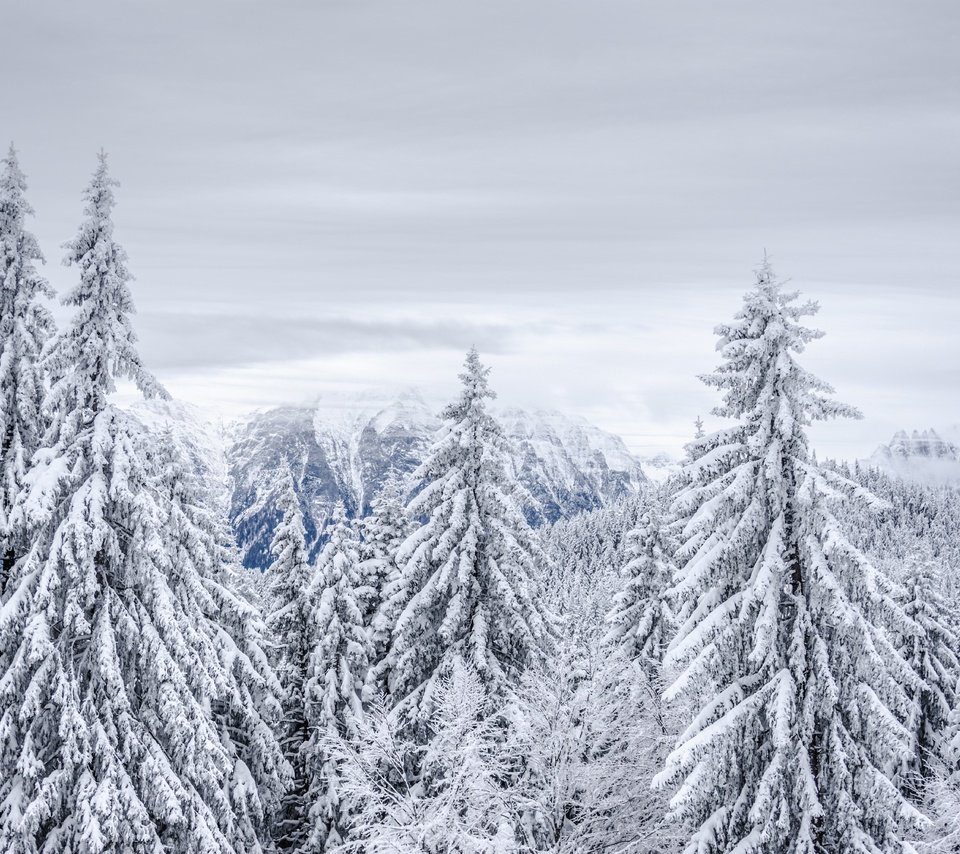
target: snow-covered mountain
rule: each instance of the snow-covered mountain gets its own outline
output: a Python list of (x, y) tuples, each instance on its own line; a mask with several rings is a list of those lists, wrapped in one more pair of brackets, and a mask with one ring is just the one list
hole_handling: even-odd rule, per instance
[(960, 484), (960, 443), (943, 437), (933, 429), (919, 431), (915, 430), (909, 434), (905, 431), (898, 431), (888, 444), (880, 445), (866, 462), (871, 465), (891, 475), (909, 480), (937, 485), (948, 484)]
[(225, 451), (225, 428), (219, 417), (196, 406), (178, 400), (140, 399), (128, 407), (129, 411), (152, 432), (159, 434), (167, 430), (184, 455), (208, 481), (208, 486), (220, 489), (226, 488), (228, 475)]
[[(363, 514), (392, 466), (407, 474), (420, 462), (439, 425), (435, 412), (415, 390), (390, 399), (375, 395), (342, 403), (325, 399), (314, 407), (283, 407), (256, 414), (235, 427), (226, 455), (233, 488), (231, 515), (246, 565), (262, 567), (269, 563), (269, 545), (275, 523), (273, 492), (278, 468), (285, 457), (290, 462), (300, 492), (310, 539), (314, 539), (335, 502), (342, 499), (351, 515)], [(516, 448), (517, 476), (529, 495), (525, 510), (532, 523), (551, 521), (602, 506), (636, 492), (645, 479), (641, 466), (621, 440), (582, 419), (551, 412), (510, 409), (497, 413)]]
[(555, 411), (508, 409), (496, 413), (516, 451), (515, 461), (517, 477), (534, 500), (527, 510), (531, 522), (552, 521), (605, 505), (627, 495), (635, 494), (646, 479), (639, 462), (629, 451), (621, 438), (602, 430), (581, 417), (571, 416)]
[(648, 479), (658, 486), (664, 484), (671, 478), (680, 473), (684, 463), (678, 458), (673, 457), (666, 453), (660, 453), (652, 456), (645, 456), (640, 458), (644, 473)]

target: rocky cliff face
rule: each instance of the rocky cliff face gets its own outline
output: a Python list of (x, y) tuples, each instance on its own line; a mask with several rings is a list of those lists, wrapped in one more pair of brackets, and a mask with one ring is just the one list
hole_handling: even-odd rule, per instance
[[(308, 536), (314, 541), (335, 501), (342, 500), (351, 516), (363, 514), (392, 466), (402, 473), (411, 473), (423, 457), (440, 425), (436, 415), (416, 392), (409, 392), (385, 403), (360, 400), (338, 408), (325, 405), (315, 408), (284, 407), (257, 414), (235, 428), (225, 453), (232, 485), (231, 517), (246, 565), (263, 568), (270, 563), (269, 544), (277, 520), (273, 509), (276, 473), (284, 457), (291, 463), (308, 526)], [(529, 412), (513, 409), (498, 414), (516, 449), (516, 474), (528, 495), (524, 509), (532, 524), (551, 522), (635, 494), (645, 479), (640, 465), (620, 439), (582, 420), (553, 412)]]
[(932, 484), (960, 484), (960, 445), (943, 437), (933, 429), (909, 432), (898, 431), (888, 444), (880, 445), (870, 458), (864, 462), (896, 477)]

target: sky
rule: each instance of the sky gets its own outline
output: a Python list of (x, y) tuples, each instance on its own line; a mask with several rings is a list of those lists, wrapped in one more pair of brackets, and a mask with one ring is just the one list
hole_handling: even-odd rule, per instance
[(862, 457), (900, 428), (946, 428), (960, 423), (960, 10), (956, 0), (815, 2), (583, 0), (369, 0), (28, 3), (7, 1), (0, 64), (0, 139), (15, 141), (36, 213), (31, 225), (47, 255), (46, 276), (62, 292), (76, 273), (58, 263), (83, 214), (80, 195), (102, 146), (119, 181), (116, 234), (130, 256), (142, 357), (174, 395), (232, 417), (247, 410), (377, 387), (418, 386), (439, 403), (454, 392), (464, 351), (475, 344), (493, 369), (491, 380), (504, 404), (575, 412), (620, 435), (640, 454), (680, 451), (698, 414), (713, 428), (716, 396), (696, 379), (717, 364), (713, 326), (733, 316), (765, 250), (780, 275), (823, 306), (815, 323), (828, 334), (804, 353), (804, 362), (865, 413), (862, 421), (815, 426), (814, 443), (823, 456)]

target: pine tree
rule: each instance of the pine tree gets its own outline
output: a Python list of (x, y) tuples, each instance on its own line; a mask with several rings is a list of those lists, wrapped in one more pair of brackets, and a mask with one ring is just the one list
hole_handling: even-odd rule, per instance
[(312, 635), (310, 628), (311, 610), (310, 593), (313, 569), (309, 561), (303, 517), (289, 464), (283, 461), (278, 486), (278, 505), (282, 518), (274, 533), (271, 548), (274, 560), (267, 571), (267, 623), (274, 645), (274, 659), (283, 694), (283, 718), (280, 738), (285, 755), (294, 772), (292, 783), (284, 799), (282, 811), (278, 816), (274, 835), (280, 850), (295, 850), (304, 843), (306, 828), (305, 802), (307, 783), (303, 751), (309, 736), (305, 715), (305, 690)]
[(400, 546), (414, 528), (406, 513), (405, 498), (408, 491), (405, 478), (392, 467), (372, 502), (372, 514), (357, 522), (361, 537), (360, 554), (361, 561), (360, 568), (361, 582), (367, 592), (364, 601), (364, 623), (367, 627), (371, 645), (371, 688), (378, 693), (385, 691), (384, 675), (389, 669), (387, 658), (391, 637), (399, 614), (398, 606), (402, 604), (395, 595), (401, 582), (396, 559)]
[(511, 695), (507, 711), (510, 721), (505, 752), (513, 764), (508, 797), (522, 817), (517, 823), (523, 830), (524, 851), (548, 851), (554, 854), (612, 851), (635, 851), (639, 854), (664, 854), (676, 850), (671, 829), (665, 826), (666, 799), (662, 793), (651, 789), (651, 779), (661, 765), (676, 729), (667, 729), (658, 702), (658, 686), (652, 684), (641, 661), (630, 661), (601, 641), (595, 624), (593, 636), (568, 631), (558, 644), (559, 650), (545, 665), (529, 669)]
[(956, 614), (951, 612), (940, 591), (940, 572), (928, 547), (908, 561), (904, 574), (904, 610), (913, 623), (916, 631), (905, 638), (907, 661), (922, 683), (913, 691), (914, 705), (907, 726), (913, 740), (911, 755), (902, 767), (899, 775), (903, 792), (918, 804), (923, 802), (928, 784), (937, 777), (950, 762), (950, 716), (958, 701), (957, 686), (960, 675), (960, 662), (957, 655), (958, 645)]
[(649, 676), (659, 679), (659, 667), (674, 629), (674, 617), (665, 596), (671, 586), (673, 571), (667, 532), (662, 524), (658, 498), (654, 497), (650, 506), (642, 513), (638, 525), (628, 536), (627, 550), (628, 560), (623, 569), (624, 585), (616, 597), (607, 617), (609, 627), (605, 641), (620, 650), (627, 660), (640, 662)]
[[(532, 849), (518, 847), (514, 834), (519, 799), (502, 784), (510, 775), (511, 758), (502, 747), (502, 725), (496, 712), (489, 713), (489, 699), (481, 679), (465, 665), (458, 663), (438, 679), (435, 714), (431, 725), (436, 737), (425, 749), (409, 740), (410, 732), (398, 721), (396, 713), (381, 702), (375, 702), (367, 716), (359, 723), (357, 736), (351, 740), (339, 739), (330, 742), (342, 772), (342, 789), (357, 807), (352, 819), (352, 838), (342, 850), (351, 854), (514, 854)], [(424, 782), (415, 785), (409, 775), (409, 756), (415, 752), (420, 754)]]
[(34, 212), (25, 198), (26, 180), (19, 166), (15, 150), (11, 144), (0, 180), (0, 603), (3, 599), (5, 583), (18, 559), (28, 548), (30, 531), (12, 524), (11, 514), (25, 485), (27, 469), (43, 434), (42, 404), (44, 392), (44, 374), (41, 362), (42, 350), (53, 332), (53, 319), (40, 299), (53, 296), (53, 291), (37, 271), (36, 264), (44, 261), (36, 239), (25, 227), (25, 219)]
[(694, 422), (695, 430), (694, 435), (694, 439), (697, 440), (703, 439), (705, 435), (704, 424), (702, 418), (698, 415)]
[[(255, 789), (259, 778), (210, 708), (231, 695), (246, 700), (249, 686), (238, 682), (231, 662), (224, 660), (228, 633), (221, 627), (216, 584), (199, 568), (208, 550), (191, 539), (198, 529), (181, 525), (177, 505), (164, 490), (175, 483), (158, 470), (156, 445), (137, 421), (108, 402), (117, 378), (131, 379), (146, 396), (166, 394), (139, 361), (129, 317), (133, 309), (123, 249), (112, 238), (113, 185), (103, 154), (86, 194), (86, 218), (67, 258), (80, 269), (80, 283), (64, 300), (76, 309), (72, 322), (51, 345), (48, 361), (52, 384), (46, 402), (50, 422), (14, 514), (38, 532), (30, 550), (18, 565), (0, 619), (0, 644), (10, 655), (0, 678), (0, 849), (10, 854), (174, 851), (232, 854), (244, 843), (251, 852), (260, 850), (258, 838), (251, 838), (237, 785)], [(249, 734), (249, 745), (257, 746), (263, 732)]]
[(419, 729), (427, 731), (433, 711), (433, 695), (438, 675), (459, 659), (476, 671), (490, 695), (495, 697), (541, 655), (548, 638), (549, 625), (537, 596), (537, 575), (546, 558), (513, 498), (507, 458), (508, 448), (502, 429), (486, 409), (486, 401), (494, 396), (487, 383), (489, 369), (482, 366), (474, 348), (467, 355), (460, 398), (442, 413), (446, 423), (427, 457), (413, 477), (426, 485), (407, 507), (410, 518), (427, 517), (426, 523), (403, 542), (397, 557), (402, 574), (392, 601), (403, 604), (394, 635), (389, 683), (392, 696), (406, 707)]
[(311, 735), (304, 751), (308, 784), (309, 838), (303, 850), (319, 853), (331, 849), (345, 840), (352, 806), (342, 797), (340, 764), (331, 749), (331, 741), (356, 738), (366, 696), (364, 690), (370, 659), (370, 648), (360, 605), (359, 543), (347, 520), (343, 503), (337, 503), (330, 521), (327, 541), (319, 556), (310, 595), (315, 604), (311, 620), (314, 643), (310, 659), (306, 692), (306, 722)]
[(667, 659), (683, 668), (667, 697), (690, 691), (701, 709), (681, 737), (656, 782), (681, 784), (671, 802), (672, 814), (691, 830), (688, 852), (819, 852), (900, 852), (902, 820), (914, 815), (887, 774), (910, 754), (910, 736), (904, 725), (914, 709), (909, 693), (918, 681), (890, 640), (890, 631), (909, 631), (911, 622), (893, 599), (891, 585), (848, 540), (834, 517), (834, 507), (853, 497), (870, 500), (856, 485), (813, 463), (805, 432), (812, 420), (858, 413), (829, 399), (832, 389), (797, 365), (794, 354), (821, 334), (800, 325), (800, 319), (816, 310), (816, 304), (796, 304), (797, 294), (784, 291), (766, 261), (734, 322), (717, 327), (724, 363), (703, 381), (726, 392), (716, 414), (739, 422), (693, 444), (687, 483), (675, 502), (685, 540), (676, 557), (682, 566), (673, 592), (687, 607)]
[(163, 436), (157, 455), (159, 466), (158, 491), (164, 516), (164, 550), (174, 571), (190, 586), (198, 578), (202, 580), (206, 620), (200, 622), (209, 639), (200, 643), (205, 651), (211, 651), (223, 672), (215, 678), (211, 702), (211, 716), (231, 765), (226, 786), (232, 811), (228, 829), (234, 850), (260, 851), (261, 843), (269, 838), (269, 825), (278, 808), (290, 772), (274, 730), (282, 714), (278, 697), (283, 692), (266, 654), (266, 627), (258, 610), (244, 595), (239, 577), (242, 570), (226, 519), (226, 505), (216, 491), (204, 486), (186, 461), (186, 455), (168, 432)]

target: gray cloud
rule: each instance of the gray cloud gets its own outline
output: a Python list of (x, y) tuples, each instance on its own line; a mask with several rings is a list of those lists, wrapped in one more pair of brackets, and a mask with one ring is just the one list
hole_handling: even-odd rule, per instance
[(138, 328), (141, 339), (141, 356), (159, 371), (191, 369), (301, 360), (331, 355), (371, 352), (384, 354), (407, 350), (466, 349), (474, 345), (491, 354), (503, 352), (516, 337), (516, 331), (502, 324), (469, 322), (455, 319), (437, 320), (379, 320), (345, 317), (300, 318), (285, 316), (216, 315), (209, 316), (179, 312), (152, 312), (139, 319)]
[[(121, 181), (117, 231), (131, 255), (145, 356), (185, 394), (233, 407), (309, 392), (310, 383), (384, 379), (428, 385), (454, 375), (467, 337), (494, 353), (505, 396), (583, 412), (627, 433), (678, 447), (692, 416), (710, 405), (694, 376), (714, 364), (710, 327), (733, 312), (764, 246), (798, 286), (823, 300), (827, 339), (809, 352), (810, 361), (869, 414), (854, 427), (818, 428), (818, 440), (845, 452), (867, 452), (892, 427), (958, 422), (953, 365), (960, 363), (960, 214), (958, 5), (950, 0), (913, 4), (882, 0), (784, 5), (748, 0), (655, 4), (627, 0), (351, 1), (91, 1), (9, 5), (3, 23), (11, 37), (0, 54), (5, 132), (18, 141), (38, 216), (35, 228), (52, 260), (80, 217), (79, 195), (98, 147), (107, 146)], [(49, 265), (53, 284), (66, 288), (73, 272)]]

